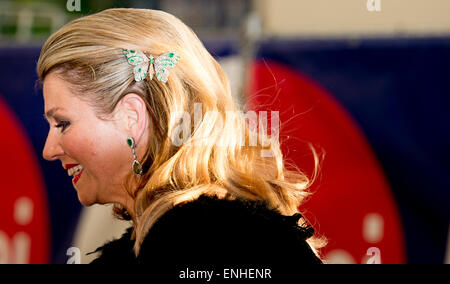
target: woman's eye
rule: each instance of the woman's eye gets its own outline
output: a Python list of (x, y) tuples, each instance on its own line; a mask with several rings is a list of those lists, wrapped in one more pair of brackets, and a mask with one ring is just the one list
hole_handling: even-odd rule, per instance
[(70, 122), (66, 121), (62, 121), (60, 122), (56, 125), (54, 126), (57, 128), (61, 128), (61, 132), (65, 131), (65, 130), (70, 124)]

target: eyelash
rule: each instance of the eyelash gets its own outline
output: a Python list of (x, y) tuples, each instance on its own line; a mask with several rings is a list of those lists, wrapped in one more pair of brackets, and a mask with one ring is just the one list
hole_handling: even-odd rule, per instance
[(54, 126), (57, 128), (61, 128), (61, 132), (64, 132), (66, 129), (70, 124), (70, 122), (66, 121), (62, 121), (60, 122), (56, 125)]

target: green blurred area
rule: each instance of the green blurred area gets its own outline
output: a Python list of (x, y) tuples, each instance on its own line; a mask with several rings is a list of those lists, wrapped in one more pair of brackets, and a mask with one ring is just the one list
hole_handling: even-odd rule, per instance
[[(175, 15), (198, 32), (210, 36), (237, 33), (241, 24), (241, 19), (248, 13), (251, 0), (0, 0), (0, 42), (5, 43), (17, 41), (28, 42), (40, 41), (60, 27), (71, 20), (110, 8), (137, 8), (160, 9)], [(76, 7), (77, 3), (81, 9), (72, 11), (67, 7)], [(29, 21), (25, 19), (28, 15), (32, 15)]]
[(136, 1), (130, 0), (94, 0), (96, 1), (88, 0), (80, 0), (81, 7), (81, 11), (75, 11), (71, 12), (66, 9), (68, 2), (72, 4), (72, 1), (60, 0), (0, 0), (0, 2), (7, 2), (21, 4), (50, 4), (54, 6), (59, 8), (66, 13), (68, 17), (78, 17), (81, 15), (86, 15), (100, 11), (106, 9), (116, 7), (132, 7), (137, 4), (144, 7), (149, 8), (154, 8), (159, 1), (157, 0)]
[(68, 0), (0, 0), (0, 41), (4, 43), (13, 42), (20, 38), (19, 34), (19, 15), (21, 10), (29, 10), (33, 14), (30, 24), (26, 39), (21, 41), (38, 41), (47, 37), (58, 28), (71, 20), (110, 8), (129, 7), (152, 8), (157, 8), (158, 0), (148, 0), (144, 1), (128, 0), (79, 0), (81, 10), (77, 11), (71, 11), (67, 8), (68, 4), (73, 6), (74, 1)]

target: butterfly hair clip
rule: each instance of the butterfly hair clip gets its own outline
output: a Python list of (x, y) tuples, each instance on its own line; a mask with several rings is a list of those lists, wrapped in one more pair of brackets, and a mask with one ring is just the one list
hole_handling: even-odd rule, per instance
[(133, 71), (136, 83), (145, 79), (148, 75), (152, 81), (154, 74), (158, 81), (165, 83), (168, 81), (169, 74), (169, 70), (174, 67), (180, 59), (179, 53), (173, 52), (168, 52), (161, 55), (155, 59), (151, 54), (148, 58), (143, 52), (137, 50), (133, 50), (123, 49), (124, 54), (131, 65), (135, 66)]

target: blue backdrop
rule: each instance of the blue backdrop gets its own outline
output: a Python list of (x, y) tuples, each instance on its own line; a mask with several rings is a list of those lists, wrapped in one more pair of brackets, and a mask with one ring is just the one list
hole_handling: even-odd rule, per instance
[[(339, 40), (318, 40), (314, 41), (273, 39), (262, 42), (257, 57), (277, 61), (305, 73), (331, 92), (349, 112), (360, 126), (378, 157), (393, 190), (401, 215), (404, 226), (409, 263), (443, 263), (450, 220), (450, 168), (448, 164), (450, 157), (450, 129), (448, 125), (450, 121), (450, 86), (448, 77), (450, 73), (450, 38), (424, 38), (420, 39), (371, 39), (355, 41)], [(0, 94), (19, 119), (27, 133), (43, 173), (50, 213), (51, 237), (51, 263), (65, 263), (67, 259), (66, 252), (71, 243), (81, 208), (69, 178), (59, 163), (51, 163), (44, 160), (41, 155), (49, 127), (43, 116), (44, 107), (41, 91), (34, 91), (36, 81), (35, 68), (40, 51), (40, 47), (0, 47)], [(214, 56), (226, 56), (236, 52), (236, 45), (231, 42), (207, 43)]]

